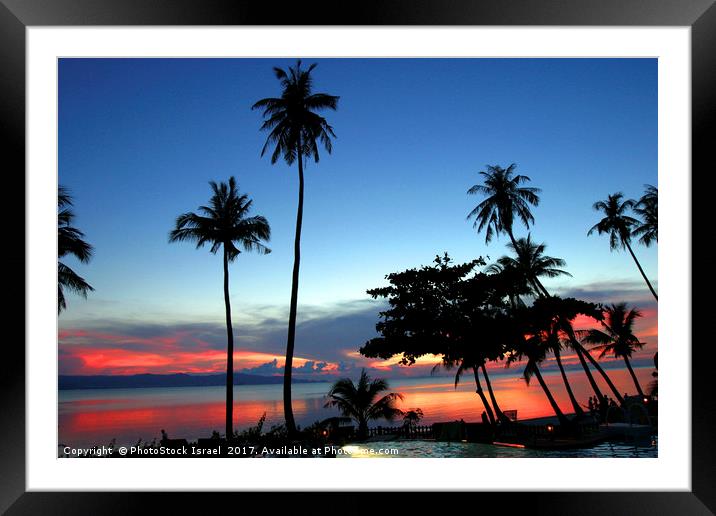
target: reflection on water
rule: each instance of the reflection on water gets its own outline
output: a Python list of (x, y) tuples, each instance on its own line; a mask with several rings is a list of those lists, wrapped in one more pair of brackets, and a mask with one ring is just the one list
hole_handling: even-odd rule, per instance
[[(225, 423), (225, 387), (176, 387), (168, 388), (59, 391), (59, 443), (80, 446), (108, 444), (112, 439), (116, 439), (118, 444), (135, 444), (139, 439), (150, 441), (155, 438), (159, 439), (161, 429), (166, 430), (170, 437), (180, 437), (193, 440), (199, 437), (209, 437), (214, 429), (223, 433)], [(243, 429), (256, 424), (260, 417), (266, 412), (265, 430), (283, 421), (282, 385), (277, 385), (235, 386), (234, 425), (236, 429)], [(307, 425), (338, 413), (332, 409), (324, 409), (324, 395), (331, 386), (326, 383), (294, 385), (293, 409), (298, 424)]]
[[(164, 428), (171, 437), (181, 437), (193, 440), (199, 437), (209, 437), (213, 430), (223, 431), (225, 412), (225, 387), (203, 387), (59, 391), (59, 442), (66, 445), (85, 446), (108, 444), (114, 437), (118, 444), (132, 444), (140, 440), (149, 441), (160, 436), (160, 430)], [(440, 377), (390, 380), (391, 389), (404, 395), (403, 408), (421, 408), (425, 415), (424, 423), (458, 420), (479, 421), (483, 408), (469, 376), (465, 376), (456, 391), (452, 378)], [(283, 422), (282, 385), (277, 385), (235, 386), (234, 426), (239, 430), (255, 424), (265, 411), (266, 415), (265, 429)], [(517, 410), (519, 420), (553, 414), (537, 381), (526, 386), (517, 369), (506, 374), (491, 374), (493, 388), (502, 410)], [(337, 414), (336, 409), (324, 408), (326, 394), (330, 387), (330, 382), (293, 385), (293, 408), (297, 423), (304, 426)], [(545, 379), (562, 409), (568, 413), (572, 411), (559, 374), (544, 374)], [(575, 371), (569, 376), (576, 397), (585, 404), (592, 392), (584, 375)], [(624, 392), (633, 392), (634, 388), (627, 371), (617, 370), (608, 372), (615, 384)], [(651, 368), (635, 369), (643, 387), (651, 380)], [(611, 395), (601, 378), (596, 377), (604, 393)], [(388, 424), (380, 421), (374, 424)]]

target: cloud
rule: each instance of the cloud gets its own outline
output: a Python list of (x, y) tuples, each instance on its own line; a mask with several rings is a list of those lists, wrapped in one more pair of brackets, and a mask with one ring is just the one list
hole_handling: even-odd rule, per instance
[(644, 308), (648, 307), (653, 308), (656, 304), (647, 287), (644, 282), (633, 280), (635, 281), (608, 281), (596, 283), (586, 284), (574, 287), (564, 288), (558, 288), (555, 293), (563, 297), (572, 297), (598, 303), (611, 303), (624, 302)]
[[(106, 320), (60, 328), (59, 336), (59, 369), (61, 374), (116, 374), (184, 372), (202, 373), (224, 371), (226, 361), (226, 328), (224, 322), (191, 322), (167, 324), (121, 320)], [(410, 367), (400, 365), (397, 359), (385, 361), (362, 357), (356, 350), (376, 334), (375, 326), (380, 311), (386, 307), (383, 303), (369, 299), (337, 303), (325, 306), (300, 306), (297, 326), (294, 363), (294, 375), (306, 378), (344, 376), (357, 377), (362, 367), (384, 376), (427, 376), (438, 359), (429, 357)], [(287, 323), (282, 310), (274, 305), (241, 309), (235, 318), (235, 370), (248, 373), (267, 375), (282, 375), (285, 354)], [(648, 345), (634, 356), (636, 362), (649, 362), (658, 346), (657, 306), (640, 282), (607, 282), (562, 289), (557, 294), (601, 303), (624, 301), (639, 307), (644, 316), (636, 322), (636, 333)], [(581, 317), (574, 324), (579, 329), (597, 327), (596, 321)], [(565, 354), (566, 362), (575, 358)]]
[[(187, 372), (217, 372), (225, 369), (226, 355), (226, 326), (220, 322), (166, 324), (119, 320), (107, 320), (88, 323), (80, 327), (61, 327), (58, 337), (60, 353), (59, 367), (61, 374), (117, 374)], [(320, 307), (301, 307), (295, 346), (294, 368), (297, 375), (329, 375), (339, 372), (339, 362), (344, 362), (343, 371), (348, 371), (346, 350), (355, 350), (375, 334), (375, 325), (381, 305), (372, 301), (361, 300)], [(274, 375), (282, 373), (286, 340), (286, 319), (277, 318), (275, 308), (266, 307), (266, 317), (258, 310), (243, 313), (234, 326), (235, 342), (235, 369), (249, 373)]]

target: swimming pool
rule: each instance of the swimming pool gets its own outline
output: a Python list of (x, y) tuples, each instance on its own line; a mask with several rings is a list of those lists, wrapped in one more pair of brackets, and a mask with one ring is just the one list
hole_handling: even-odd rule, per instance
[(629, 441), (609, 441), (587, 448), (567, 450), (543, 450), (524, 448), (518, 448), (477, 443), (423, 441), (417, 440), (380, 441), (342, 446), (337, 458), (530, 458), (658, 458), (658, 444), (657, 437), (653, 436), (650, 440)]

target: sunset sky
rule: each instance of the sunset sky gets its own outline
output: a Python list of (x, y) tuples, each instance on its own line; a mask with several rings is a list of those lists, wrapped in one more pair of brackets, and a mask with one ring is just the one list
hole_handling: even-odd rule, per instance
[[(610, 252), (607, 237), (585, 234), (599, 218), (591, 204), (617, 191), (638, 199), (645, 184), (657, 185), (657, 59), (305, 59), (316, 63), (315, 90), (340, 95), (338, 111), (324, 113), (337, 134), (332, 155), (322, 154), (320, 164), (307, 164), (295, 367), (297, 376), (311, 378), (351, 374), (364, 365), (386, 376), (426, 375), (436, 360), (430, 358), (411, 368), (359, 356), (357, 349), (373, 336), (381, 304), (370, 299), (365, 290), (385, 284), (385, 274), (429, 263), (446, 250), (459, 263), (482, 255), (494, 259), (507, 253), (504, 236), (487, 246), (465, 216), (482, 199), (465, 195), (487, 164), (507, 166), (512, 162), (542, 190), (531, 233), (534, 240), (547, 243), (547, 254), (565, 259), (571, 276), (544, 281), (551, 293), (600, 302), (629, 302), (644, 311), (636, 332), (648, 344), (635, 361), (649, 366), (658, 341), (656, 306), (628, 252)], [(59, 318), (59, 374), (116, 374), (223, 371), (226, 359), (221, 256), (188, 244), (168, 244), (168, 235), (178, 214), (194, 210), (210, 198), (209, 180), (226, 181), (231, 174), (254, 200), (254, 214), (264, 215), (272, 226), (271, 255), (242, 254), (230, 267), (237, 371), (259, 374), (280, 374), (285, 350), (298, 184), (296, 168), (259, 157), (266, 134), (259, 132), (261, 113), (250, 109), (257, 99), (281, 94), (271, 67), (293, 65), (292, 59), (61, 59), (59, 63), (59, 183), (70, 189), (75, 201), (76, 224), (96, 250), (90, 265), (66, 262), (95, 288), (87, 300), (69, 295), (68, 308)], [(657, 249), (635, 245), (635, 252), (656, 288)], [(525, 226), (515, 226), (516, 236), (527, 236)]]

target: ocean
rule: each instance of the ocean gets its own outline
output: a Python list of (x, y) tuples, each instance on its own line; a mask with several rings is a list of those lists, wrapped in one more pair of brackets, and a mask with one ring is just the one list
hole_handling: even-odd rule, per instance
[[(118, 445), (128, 445), (160, 438), (162, 429), (172, 438), (194, 439), (211, 436), (213, 430), (223, 433), (225, 425), (225, 387), (219, 386), (128, 389), (59, 390), (58, 417), (58, 444), (78, 447), (107, 445), (114, 439)], [(421, 424), (462, 419), (467, 422), (479, 422), (483, 408), (471, 374), (465, 374), (456, 390), (453, 377), (402, 378), (389, 380), (390, 392), (400, 392), (404, 398), (399, 406), (404, 409), (420, 408), (425, 414)], [(502, 410), (517, 410), (518, 420), (552, 415), (552, 410), (536, 378), (527, 386), (520, 375), (521, 369), (493, 371), (490, 376), (497, 400)], [(255, 425), (265, 412), (266, 418), (264, 429), (283, 423), (282, 385), (241, 385), (234, 388), (234, 427), (239, 430)], [(297, 384), (293, 385), (293, 409), (297, 425), (305, 426), (338, 414), (336, 409), (324, 407), (331, 382)], [(545, 380), (564, 413), (573, 412), (558, 371), (544, 372)], [(577, 399), (586, 406), (592, 393), (585, 375), (578, 370), (569, 373), (570, 383)], [(617, 369), (607, 372), (621, 393), (634, 393), (635, 389), (626, 369)], [(652, 379), (652, 368), (634, 369), (644, 390)], [(599, 375), (594, 375), (604, 393), (611, 394)], [(388, 421), (374, 421), (371, 426), (390, 425)]]

